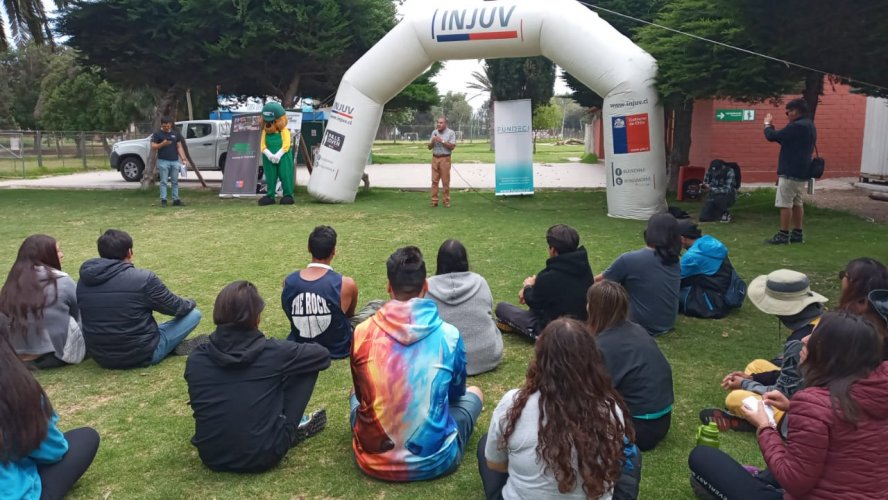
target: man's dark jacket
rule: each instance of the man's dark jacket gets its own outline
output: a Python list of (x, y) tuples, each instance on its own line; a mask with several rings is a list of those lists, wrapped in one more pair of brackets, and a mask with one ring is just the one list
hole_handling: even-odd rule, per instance
[(285, 427), (283, 382), (288, 378), (318, 372), (330, 366), (329, 352), (323, 346), (313, 343), (297, 343), (266, 338), (259, 330), (244, 330), (220, 325), (210, 336), (210, 342), (199, 346), (188, 358), (184, 375), (188, 385), (190, 400), (195, 420), (195, 433), (191, 441), (197, 448), (202, 461), (211, 469), (219, 471), (261, 471), (276, 465), (289, 449), (290, 443)]
[(104, 368), (126, 368), (147, 366), (159, 342), (158, 326), (152, 315), (152, 310), (167, 315), (181, 317), (189, 313), (195, 306), (195, 301), (184, 299), (172, 293), (152, 271), (135, 268), (132, 263), (115, 259), (95, 258), (86, 261), (81, 265), (77, 290), (77, 300), (81, 311), (82, 329), (88, 353)]
[(805, 180), (810, 178), (810, 164), (816, 140), (816, 130), (812, 121), (808, 118), (800, 118), (791, 122), (781, 130), (777, 130), (772, 126), (765, 127), (764, 132), (766, 139), (771, 142), (778, 142), (781, 146), (778, 159), (778, 176), (788, 177)]
[(545, 327), (549, 322), (562, 316), (571, 316), (582, 321), (587, 319), (586, 298), (587, 289), (594, 283), (594, 278), (585, 248), (581, 246), (575, 251), (562, 254), (547, 259), (545, 268), (537, 274), (535, 284), (524, 289), (524, 301), (539, 320), (541, 329)]

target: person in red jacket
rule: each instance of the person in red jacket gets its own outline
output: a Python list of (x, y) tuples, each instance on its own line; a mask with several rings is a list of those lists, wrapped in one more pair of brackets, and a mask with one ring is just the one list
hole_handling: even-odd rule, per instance
[(765, 394), (765, 402), (789, 413), (788, 440), (784, 442), (775, 426), (770, 424), (762, 403), (754, 410), (743, 409), (747, 419), (757, 427), (757, 439), (773, 481), (767, 482), (748, 472), (726, 454), (714, 448), (699, 446), (692, 451), (689, 460), (695, 491), (703, 491), (721, 499), (860, 499), (888, 498), (888, 475), (883, 474), (888, 461), (883, 452), (888, 446), (888, 362), (882, 362), (882, 339), (876, 327), (866, 318), (845, 312), (826, 313), (808, 340), (802, 366), (806, 387), (794, 395), (791, 402), (775, 391)]

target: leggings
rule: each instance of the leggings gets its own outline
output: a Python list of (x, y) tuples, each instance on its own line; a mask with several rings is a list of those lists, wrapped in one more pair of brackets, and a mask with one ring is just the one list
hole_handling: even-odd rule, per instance
[(91, 464), (97, 452), (100, 440), (98, 433), (92, 428), (85, 427), (74, 429), (63, 434), (68, 443), (68, 450), (60, 462), (49, 464), (38, 464), (38, 472), (41, 479), (42, 487), (41, 499), (62, 499), (85, 472)]
[(783, 499), (783, 492), (770, 474), (765, 471), (754, 476), (728, 455), (720, 450), (712, 447), (699, 445), (693, 449), (688, 459), (688, 463), (691, 471), (691, 481), (696, 483), (711, 494), (713, 498), (725, 500), (778, 500)]

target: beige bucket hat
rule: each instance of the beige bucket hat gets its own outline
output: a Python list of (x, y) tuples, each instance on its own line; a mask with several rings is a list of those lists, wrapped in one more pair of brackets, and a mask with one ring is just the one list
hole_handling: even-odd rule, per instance
[(802, 273), (786, 269), (778, 269), (766, 275), (757, 276), (750, 284), (747, 293), (750, 300), (758, 309), (765, 313), (780, 316), (791, 316), (800, 312), (812, 303), (824, 303), (829, 300), (821, 295), (810, 290), (808, 277)]

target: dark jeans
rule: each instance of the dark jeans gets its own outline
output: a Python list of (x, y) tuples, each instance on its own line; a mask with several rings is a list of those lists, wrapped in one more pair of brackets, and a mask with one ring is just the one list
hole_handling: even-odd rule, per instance
[(725, 500), (779, 500), (783, 498), (783, 492), (770, 474), (764, 471), (757, 476), (754, 476), (728, 455), (720, 450), (712, 447), (699, 445), (692, 450), (688, 462), (691, 472), (691, 481), (695, 481), (715, 498)]
[[(284, 379), (283, 384), (284, 397), (283, 416), (285, 419), (285, 425), (284, 427), (287, 432), (288, 442), (287, 449), (294, 444), (293, 440), (296, 436), (295, 432), (301, 422), (311, 396), (315, 387), (319, 372), (300, 374), (296, 376)], [(286, 450), (282, 456), (286, 455)]]
[(633, 418), (632, 420), (636, 437), (635, 441), (640, 450), (644, 451), (648, 451), (652, 449), (661, 441), (666, 437), (671, 425), (671, 412), (659, 418), (650, 420)]
[(540, 333), (542, 328), (537, 317), (533, 312), (505, 302), (501, 302), (496, 305), (495, 312), (496, 318), (532, 340), (536, 340)]
[(91, 464), (97, 452), (100, 440), (98, 433), (92, 428), (84, 427), (69, 431), (63, 434), (68, 443), (68, 450), (60, 462), (49, 464), (38, 464), (38, 471), (42, 485), (41, 499), (62, 499), (85, 472)]
[[(480, 439), (477, 450), (478, 465), (485, 496), (489, 500), (502, 500), (502, 490), (506, 484), (510, 474), (492, 470), (488, 467), (485, 452), (488, 435), (486, 432)], [(632, 471), (624, 470), (614, 487), (613, 500), (634, 500), (638, 498), (641, 476), (642, 462), (641, 453), (636, 453), (632, 460)]]
[(728, 211), (730, 207), (734, 205), (736, 201), (736, 191), (722, 194), (710, 194), (701, 210), (699, 220), (702, 222), (720, 220), (723, 214)]
[(67, 366), (69, 364), (56, 357), (54, 353), (48, 353), (26, 363), (24, 363), (30, 367), (41, 370), (50, 369)]

